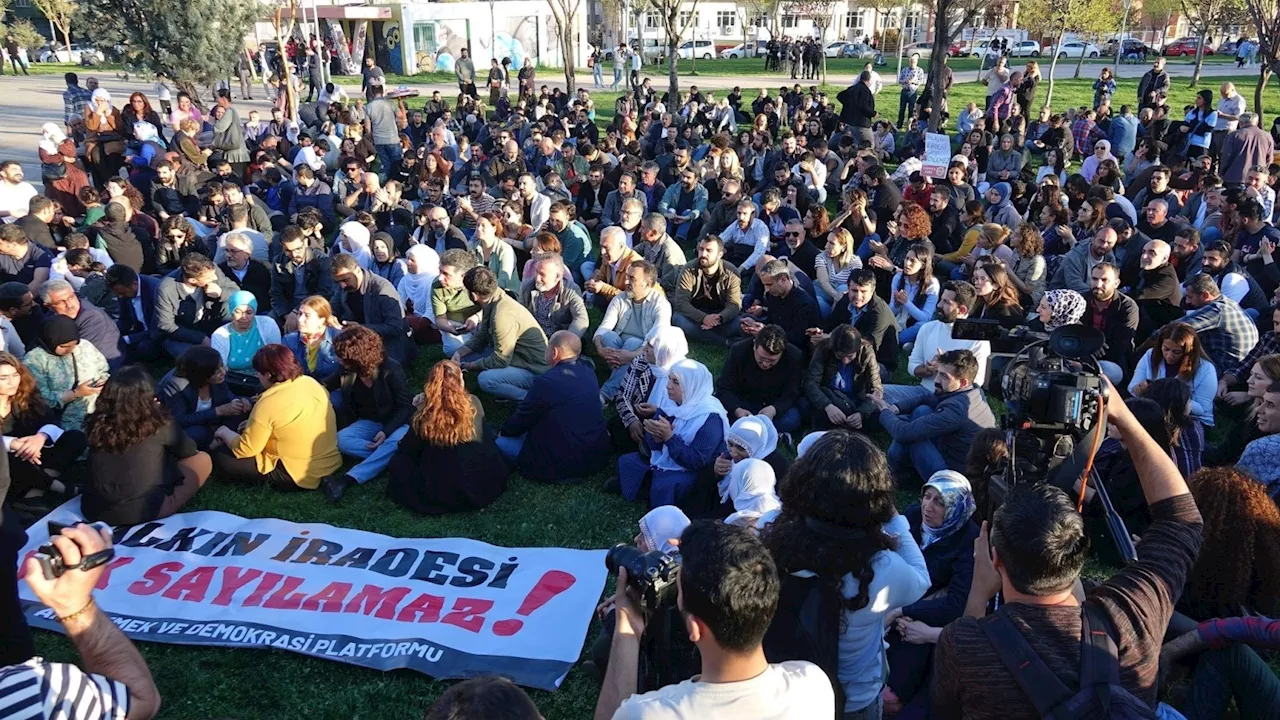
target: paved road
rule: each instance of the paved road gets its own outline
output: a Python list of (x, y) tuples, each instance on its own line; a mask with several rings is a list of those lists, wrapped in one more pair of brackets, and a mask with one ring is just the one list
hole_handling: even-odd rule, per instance
[[(60, 76), (5, 77), (0, 77), (0, 103), (6, 107), (5, 122), (0, 123), (0, 159), (15, 159), (21, 163), (28, 180), (39, 186), (40, 171), (37, 147), (41, 124), (48, 121), (61, 122), (63, 118), (62, 94), (65, 86)], [(773, 87), (792, 83), (786, 74), (743, 76), (680, 76), (681, 88), (696, 84), (702, 89), (727, 90), (737, 85), (746, 88)], [(133, 90), (152, 94), (152, 84), (136, 81), (123, 82), (108, 72), (97, 73), (102, 88), (111, 91), (115, 106), (122, 107)], [(1206, 77), (1255, 73), (1257, 68), (1237, 70), (1233, 65), (1205, 65), (1203, 73)], [(267, 117), (269, 104), (258, 94), (253, 102), (236, 102), (244, 117), (250, 109), (258, 109)], [(1120, 78), (1137, 78), (1148, 69), (1149, 65), (1121, 65)], [(456, 91), (456, 86), (447, 84), (414, 85), (426, 96), (436, 89), (448, 94)], [(563, 87), (563, 76), (549, 71), (538, 76), (538, 83)], [(1062, 80), (1074, 74), (1075, 63), (1067, 62), (1060, 65), (1055, 76)], [(1170, 74), (1176, 77), (1190, 77), (1193, 68), (1189, 65), (1170, 66)], [(828, 75), (828, 84), (843, 85), (853, 82), (852, 74)], [(976, 70), (956, 73), (956, 82), (968, 82), (977, 80)], [(579, 86), (592, 89), (591, 75), (581, 74), (575, 78)], [(666, 86), (666, 75), (652, 74), (653, 83), (661, 88)], [(1086, 64), (1084, 74), (1090, 78), (1100, 71), (1100, 66)], [(892, 64), (889, 71), (882, 73), (886, 82), (893, 82)], [(606, 83), (611, 81), (611, 73), (606, 73)], [(82, 72), (82, 81), (89, 75)]]

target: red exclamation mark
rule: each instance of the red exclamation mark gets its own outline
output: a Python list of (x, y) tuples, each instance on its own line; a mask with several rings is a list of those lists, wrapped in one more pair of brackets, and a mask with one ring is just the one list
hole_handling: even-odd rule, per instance
[[(524, 600), (517, 611), (517, 615), (527, 617), (558, 595), (566, 591), (576, 582), (576, 577), (566, 572), (555, 570), (545, 573)], [(505, 637), (516, 634), (523, 626), (523, 621), (518, 619), (509, 619), (495, 622), (491, 628), (495, 635)]]

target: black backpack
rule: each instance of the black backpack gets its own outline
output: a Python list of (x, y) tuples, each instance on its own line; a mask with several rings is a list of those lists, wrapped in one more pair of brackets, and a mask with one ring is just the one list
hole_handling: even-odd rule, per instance
[(1088, 606), (1082, 606), (1082, 623), (1080, 685), (1078, 690), (1069, 689), (1043, 662), (1011, 619), (1003, 613), (997, 613), (982, 623), (983, 630), (1005, 666), (1044, 720), (1076, 720), (1095, 719), (1128, 720), (1156, 720), (1157, 713), (1120, 684), (1118, 652), (1108, 619)]
[(838, 677), (841, 620), (844, 610), (844, 600), (838, 591), (815, 575), (803, 577), (787, 573), (781, 577), (781, 590), (776, 612), (763, 641), (763, 647), (767, 660), (772, 663), (800, 660), (811, 662), (823, 670), (831, 682), (835, 696), (835, 718), (842, 718), (845, 700), (842, 686)]

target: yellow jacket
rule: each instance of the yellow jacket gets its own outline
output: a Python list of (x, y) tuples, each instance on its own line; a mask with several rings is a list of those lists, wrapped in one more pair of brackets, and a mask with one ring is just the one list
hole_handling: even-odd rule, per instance
[(274, 470), (278, 462), (283, 462), (285, 468), (298, 486), (307, 489), (317, 489), (321, 478), (336, 471), (341, 465), (341, 456), (337, 447), (336, 417), (327, 392), (317, 381), (307, 375), (274, 385), (261, 394), (251, 413), (246, 427), (232, 451), (236, 458), (256, 458), (259, 473), (266, 474)]

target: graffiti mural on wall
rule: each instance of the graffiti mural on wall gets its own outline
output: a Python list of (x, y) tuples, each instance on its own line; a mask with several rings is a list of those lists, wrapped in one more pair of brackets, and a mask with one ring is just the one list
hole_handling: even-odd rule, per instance
[[(449, 72), (453, 71), (455, 61), (461, 49), (467, 47), (468, 23), (467, 19), (434, 19), (415, 22), (413, 28), (416, 64), (420, 72), (435, 70)], [(512, 68), (518, 70), (526, 62), (536, 62), (539, 50), (538, 43), (538, 17), (531, 17), (499, 19), (499, 28), (494, 38), (494, 51), (492, 55), (500, 58), (509, 57), (512, 61)], [(487, 50), (490, 39), (486, 37), (471, 37), (471, 44)]]
[(338, 72), (344, 75), (355, 75), (359, 73), (359, 68), (353, 59), (348, 46), (346, 35), (340, 23), (336, 22), (327, 22), (328, 37), (338, 62)]
[(386, 47), (387, 62), (384, 66), (388, 72), (399, 74), (404, 72), (403, 62), (401, 30), (399, 22), (393, 21), (383, 22), (383, 32), (382, 45)]

